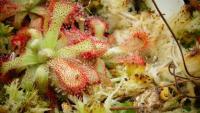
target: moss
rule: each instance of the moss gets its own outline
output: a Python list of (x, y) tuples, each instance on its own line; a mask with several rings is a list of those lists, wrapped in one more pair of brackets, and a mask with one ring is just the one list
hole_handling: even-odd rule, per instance
[(48, 102), (39, 97), (37, 90), (33, 90), (35, 89), (29, 91), (22, 88), (18, 79), (14, 81), (9, 85), (7, 85), (4, 87), (6, 91), (6, 95), (8, 95), (8, 98), (6, 100), (4, 105), (2, 106), (8, 111), (11, 113), (30, 113), (44, 113), (44, 112), (49, 110), (49, 108), (47, 108), (48, 104)]

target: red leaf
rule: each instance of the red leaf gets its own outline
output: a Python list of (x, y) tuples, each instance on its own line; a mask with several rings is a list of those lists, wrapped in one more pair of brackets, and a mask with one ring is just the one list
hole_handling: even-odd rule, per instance
[(82, 58), (90, 60), (96, 58), (98, 56), (96, 52), (94, 51), (87, 51), (89, 52), (84, 52), (79, 55), (82, 57)]
[(94, 50), (86, 52), (81, 53), (80, 56), (85, 59), (89, 59), (88, 60), (102, 56), (107, 50), (109, 47), (109, 43), (107, 41), (103, 41), (95, 40), (93, 39), (92, 41), (96, 48)]
[(67, 16), (65, 20), (65, 24), (70, 25), (72, 25), (73, 28), (74, 26), (75, 21), (79, 19), (85, 15), (83, 8), (80, 4), (73, 4), (72, 6), (72, 10), (68, 16)]
[(88, 34), (84, 32), (82, 32), (78, 29), (76, 28), (75, 28), (68, 30), (62, 29), (62, 31), (65, 37), (67, 38), (68, 42), (69, 45), (73, 45), (83, 41), (83, 40), (91, 38), (92, 37)]
[(92, 18), (88, 18), (85, 23), (86, 23), (86, 25), (89, 29), (89, 30), (93, 36), (96, 34), (95, 31), (95, 26), (98, 24), (102, 24), (100, 25), (104, 26), (105, 30), (105, 33), (108, 29), (108, 24), (106, 23), (107, 22), (102, 19), (97, 17), (90, 17)]
[(50, 12), (53, 12), (54, 6), (55, 8), (56, 0), (50, 0), (48, 8)]
[(24, 52), (26, 45), (30, 37), (28, 33), (27, 32), (27, 28), (23, 28), (19, 31), (18, 32), (11, 40), (11, 43), (13, 48), (17, 50), (15, 51), (20, 54)]
[(79, 60), (73, 59), (62, 59), (58, 58), (51, 61), (50, 64), (51, 69), (55, 72), (55, 78), (59, 81), (55, 82), (59, 84), (57, 85), (64, 91), (70, 94), (77, 95), (81, 95), (88, 85), (90, 85), (95, 84), (100, 82), (100, 79), (98, 73), (93, 68), (82, 64)]
[(89, 81), (89, 84), (92, 84), (90, 85), (100, 83), (100, 78), (98, 74), (95, 69), (94, 69), (91, 67), (86, 66), (84, 65), (80, 65), (80, 67), (83, 71), (83, 74), (84, 72), (87, 77)]
[(50, 64), (51, 69), (55, 72), (55, 77), (58, 81), (58, 86), (64, 91), (71, 94), (78, 95), (82, 93), (85, 89), (88, 83), (88, 79), (84, 72), (80, 69), (78, 65), (79, 63), (75, 60), (66, 60), (58, 58), (51, 61)]
[(143, 47), (142, 45), (141, 50), (146, 48), (148, 44), (148, 34), (147, 33), (143, 31), (138, 31), (140, 32), (135, 32), (133, 35), (133, 37), (137, 38), (141, 40), (142, 40), (143, 44)]
[(121, 46), (124, 51), (131, 52), (131, 53), (137, 51), (144, 51), (142, 50), (147, 49), (149, 42), (148, 38), (148, 34), (146, 32), (142, 31), (137, 31), (139, 32), (134, 32), (128, 39), (123, 42)]

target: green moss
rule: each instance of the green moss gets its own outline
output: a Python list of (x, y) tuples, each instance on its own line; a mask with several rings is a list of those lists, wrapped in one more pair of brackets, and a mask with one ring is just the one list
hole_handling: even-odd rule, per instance
[(10, 50), (10, 42), (9, 44), (10, 40), (9, 42), (11, 34), (11, 33), (13, 29), (13, 27), (11, 27), (8, 25), (6, 25), (2, 23), (0, 23), (0, 54), (8, 54)]
[(35, 89), (29, 91), (22, 88), (20, 84), (19, 80), (15, 80), (9, 85), (5, 86), (6, 93), (8, 96), (8, 97), (5, 102), (4, 107), (5, 108), (9, 111), (9, 113), (41, 113), (45, 113), (43, 112), (50, 110), (46, 107), (48, 107), (48, 103), (44, 100), (40, 98), (37, 92), (37, 90), (33, 90)]

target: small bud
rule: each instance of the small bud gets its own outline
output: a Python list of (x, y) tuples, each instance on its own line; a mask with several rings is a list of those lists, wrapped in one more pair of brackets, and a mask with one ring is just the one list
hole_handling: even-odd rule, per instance
[(41, 32), (35, 29), (29, 29), (28, 31), (31, 35), (32, 39), (37, 39), (42, 37), (42, 36)]
[(42, 60), (47, 60), (48, 58), (52, 58), (54, 55), (54, 51), (52, 49), (47, 48), (40, 50), (38, 53), (38, 54)]
[(38, 49), (40, 40), (38, 39), (34, 39), (29, 43), (29, 47), (34, 50), (37, 50)]
[(46, 65), (40, 65), (37, 69), (35, 73), (35, 78), (36, 76), (35, 81), (36, 79), (36, 85), (42, 93), (45, 93), (47, 89), (48, 85), (48, 81), (49, 69)]

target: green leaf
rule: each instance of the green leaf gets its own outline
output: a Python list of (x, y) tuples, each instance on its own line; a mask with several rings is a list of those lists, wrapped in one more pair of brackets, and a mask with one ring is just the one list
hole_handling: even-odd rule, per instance
[(17, 58), (11, 61), (9, 61), (5, 63), (4, 62), (1, 68), (1, 73), (5, 73), (12, 69), (13, 69), (17, 68), (20, 62), (22, 62), (22, 58)]
[(1, 72), (4, 73), (5, 73), (12, 69), (17, 69), (24, 68), (28, 66), (40, 63), (40, 59), (36, 56), (38, 55), (32, 51), (28, 49), (27, 49), (25, 54), (23, 56), (15, 58), (16, 59), (3, 63), (3, 64), (1, 68)]
[(56, 56), (62, 58), (76, 57), (76, 56), (80, 55), (80, 53), (84, 52), (88, 52), (93, 50), (94, 48), (94, 46), (92, 42), (90, 41), (92, 40), (86, 40), (84, 41), (79, 43), (75, 45), (63, 48), (57, 51)]
[(45, 93), (47, 91), (48, 85), (48, 81), (49, 69), (47, 65), (40, 65), (37, 69), (35, 73), (35, 78), (37, 87), (38, 87), (40, 92), (43, 93)]
[(64, 21), (64, 20), (71, 10), (71, 5), (68, 4), (63, 2), (57, 2), (55, 6), (55, 8), (53, 12), (52, 21), (48, 30), (46, 34), (45, 33), (45, 37), (41, 44), (41, 48), (49, 48), (53, 49), (55, 48), (57, 44), (57, 40), (59, 35), (60, 29)]
[(29, 91), (33, 90), (34, 88), (35, 76), (34, 76), (36, 71), (36, 67), (38, 66), (31, 66), (33, 67), (28, 67), (26, 70), (25, 74), (22, 79), (21, 83), (21, 87), (26, 90)]

